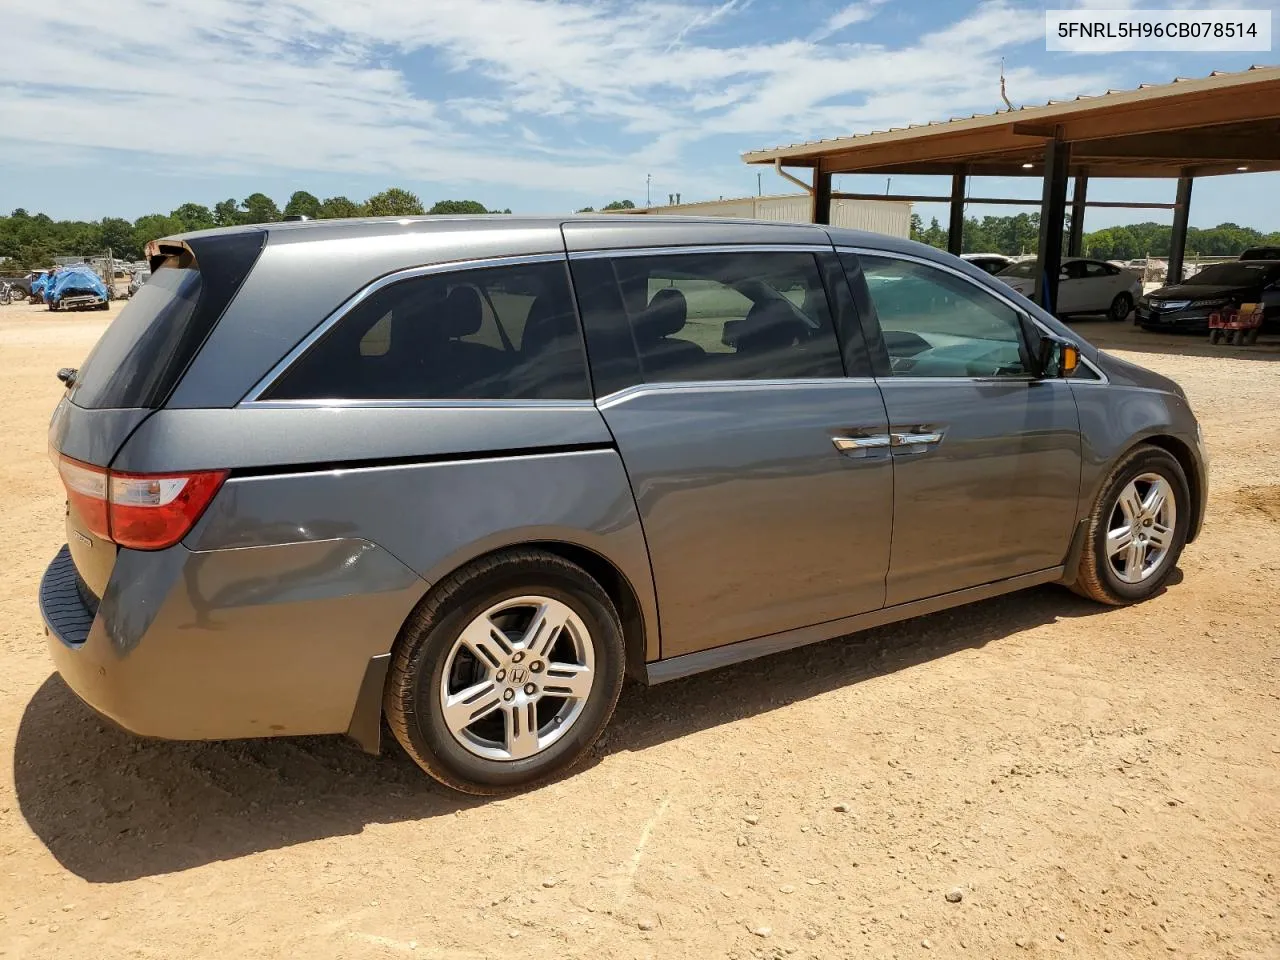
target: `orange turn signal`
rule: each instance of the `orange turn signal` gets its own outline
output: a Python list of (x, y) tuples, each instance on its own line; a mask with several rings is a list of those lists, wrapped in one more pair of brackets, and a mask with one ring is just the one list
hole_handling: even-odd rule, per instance
[(1070, 376), (1078, 367), (1080, 358), (1079, 351), (1075, 346), (1064, 344), (1061, 349), (1061, 359), (1060, 368), (1063, 376)]

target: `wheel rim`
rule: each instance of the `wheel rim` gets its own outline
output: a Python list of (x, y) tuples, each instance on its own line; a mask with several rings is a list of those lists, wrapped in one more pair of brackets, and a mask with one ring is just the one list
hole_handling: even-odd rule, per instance
[(1124, 319), (1128, 314), (1130, 310), (1130, 304), (1127, 295), (1122, 294), (1114, 301), (1112, 309), (1113, 317), (1119, 321)]
[(1113, 572), (1123, 583), (1136, 584), (1149, 579), (1162, 567), (1172, 548), (1176, 521), (1176, 501), (1172, 485), (1163, 476), (1153, 473), (1144, 473), (1132, 479), (1121, 492), (1113, 508), (1108, 525), (1106, 551)]
[(471, 753), (485, 759), (505, 761), (523, 760), (546, 750), (564, 736), (580, 718), (590, 694), (594, 677), (595, 644), (582, 619), (565, 603), (548, 597), (532, 595), (503, 600), (472, 620), (455, 641), (445, 662), (439, 694), (444, 723), (458, 744)]

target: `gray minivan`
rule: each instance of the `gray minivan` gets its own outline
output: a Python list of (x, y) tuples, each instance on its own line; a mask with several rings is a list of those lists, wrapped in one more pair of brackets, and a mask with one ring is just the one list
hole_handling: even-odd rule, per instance
[(423, 770), (457, 790), (491, 794), (552, 778), (586, 752), (610, 718), (625, 675), (653, 683), (1042, 583), (1059, 582), (1106, 604), (1134, 603), (1159, 591), (1201, 524), (1208, 480), (1198, 425), (1176, 383), (1100, 352), (1027, 300), (963, 260), (905, 240), (812, 225), (607, 215), (594, 218), (418, 218), (304, 222), (189, 233), (150, 245), (152, 275), (67, 383), (49, 430), (51, 453), (67, 492), (67, 539), (39, 587), (53, 658), (65, 681), (94, 709), (138, 734), (185, 740), (344, 732), (374, 752), (384, 723)]

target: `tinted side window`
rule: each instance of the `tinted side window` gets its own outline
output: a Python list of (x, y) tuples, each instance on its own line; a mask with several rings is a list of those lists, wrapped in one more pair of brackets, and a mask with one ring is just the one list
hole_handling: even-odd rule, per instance
[(1096, 278), (1117, 274), (1118, 270), (1106, 264), (1092, 261), (1083, 262), (1084, 274), (1085, 278)]
[(1014, 309), (974, 284), (939, 269), (910, 261), (862, 255), (858, 256), (887, 347), (893, 375), (920, 377), (959, 377), (1028, 376), (1029, 365), (1023, 343), (1020, 320)]
[(671, 254), (614, 258), (606, 262), (619, 296), (602, 302), (603, 309), (620, 312), (620, 317), (588, 321), (597, 327), (628, 330), (639, 364), (639, 377), (648, 382), (744, 380), (843, 377), (843, 366), (824, 287), (812, 253), (774, 253)]
[(351, 310), (266, 393), (265, 399), (587, 399), (590, 391), (583, 348), (563, 262), (552, 262), (440, 273), (403, 280), (375, 292)]

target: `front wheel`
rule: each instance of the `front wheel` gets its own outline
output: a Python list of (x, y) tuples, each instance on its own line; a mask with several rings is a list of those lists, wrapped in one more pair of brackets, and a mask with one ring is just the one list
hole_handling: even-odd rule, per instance
[(581, 568), (553, 553), (521, 548), (472, 563), (441, 582), (406, 623), (396, 647), (383, 703), (389, 726), (404, 749), (423, 770), (446, 786), (466, 793), (486, 795), (527, 788), (557, 776), (581, 758), (607, 725), (622, 687), (625, 659), (623, 633), (616, 610), (607, 593)]
[(1114, 322), (1121, 322), (1127, 318), (1132, 310), (1133, 304), (1132, 297), (1127, 293), (1120, 293), (1114, 299), (1109, 310), (1108, 315), (1109, 319)]
[(1159, 591), (1175, 567), (1186, 540), (1192, 506), (1187, 479), (1179, 462), (1164, 449), (1142, 444), (1125, 455), (1104, 484), (1087, 522), (1085, 546), (1074, 590), (1087, 597), (1111, 605), (1126, 605), (1147, 599)]

